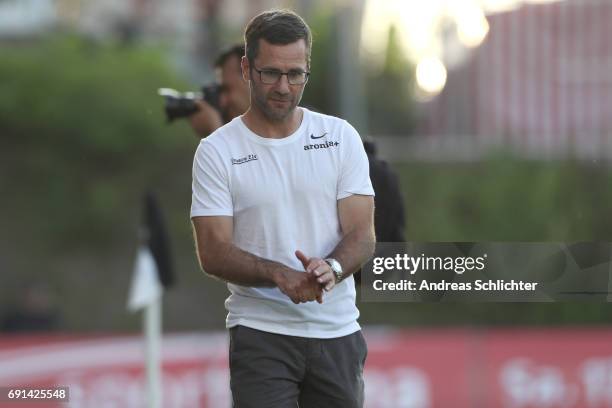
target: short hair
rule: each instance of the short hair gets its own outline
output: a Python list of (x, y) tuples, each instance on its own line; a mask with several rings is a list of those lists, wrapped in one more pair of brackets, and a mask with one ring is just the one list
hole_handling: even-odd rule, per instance
[(240, 60), (245, 54), (245, 48), (244, 44), (235, 44), (220, 54), (215, 61), (214, 67), (221, 68), (231, 57), (236, 56)]
[(305, 41), (307, 48), (307, 65), (310, 66), (310, 57), (312, 45), (312, 37), (310, 28), (302, 18), (294, 12), (290, 10), (270, 10), (262, 13), (256, 16), (247, 24), (244, 35), (246, 52), (246, 56), (251, 64), (258, 55), (259, 47), (259, 40), (263, 39), (269, 43), (275, 45), (285, 45), (290, 44), (302, 39)]

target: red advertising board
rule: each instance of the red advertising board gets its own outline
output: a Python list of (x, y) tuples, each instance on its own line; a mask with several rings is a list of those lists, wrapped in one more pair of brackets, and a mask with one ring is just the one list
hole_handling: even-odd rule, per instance
[(595, 408), (612, 407), (612, 332), (597, 330), (541, 330), (536, 332), (516, 331), (489, 332), (481, 342), (482, 350), (481, 358), (487, 378), (484, 399), (492, 406), (519, 408), (564, 407), (584, 407)]
[[(407, 331), (364, 329), (369, 349), (366, 367), (366, 408), (486, 407), (531, 408), (582, 407), (591, 408), (612, 407), (612, 329), (500, 330), (475, 331), (461, 330), (411, 330)], [(16, 336), (4, 336), (0, 341), (0, 386), (48, 388), (54, 386), (69, 387), (69, 404), (54, 404), (0, 403), (2, 407), (50, 406), (91, 407), (145, 407), (144, 342), (138, 336)], [(163, 407), (231, 407), (227, 360), (227, 335), (223, 333), (166, 334), (163, 341)]]

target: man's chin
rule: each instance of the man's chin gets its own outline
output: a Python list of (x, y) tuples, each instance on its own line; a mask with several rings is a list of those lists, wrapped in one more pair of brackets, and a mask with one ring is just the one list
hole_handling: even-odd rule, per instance
[(266, 115), (270, 120), (279, 121), (283, 120), (290, 116), (293, 112), (295, 108), (295, 106), (294, 106), (287, 108), (279, 109), (281, 108), (274, 108), (270, 106), (269, 105), (265, 111)]

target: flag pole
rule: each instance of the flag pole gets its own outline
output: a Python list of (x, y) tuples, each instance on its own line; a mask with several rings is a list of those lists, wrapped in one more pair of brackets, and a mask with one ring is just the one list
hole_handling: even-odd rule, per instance
[(160, 355), (162, 318), (161, 313), (161, 296), (159, 296), (145, 308), (143, 316), (144, 320), (144, 333), (146, 344), (146, 361), (147, 383), (147, 396), (149, 408), (161, 408), (162, 394), (161, 367)]

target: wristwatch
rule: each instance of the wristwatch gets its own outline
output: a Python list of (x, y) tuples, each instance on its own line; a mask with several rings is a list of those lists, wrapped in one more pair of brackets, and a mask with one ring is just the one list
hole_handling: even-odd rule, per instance
[(339, 262), (335, 259), (332, 258), (328, 258), (324, 260), (329, 266), (334, 274), (336, 283), (340, 282), (342, 280), (343, 276), (343, 272), (342, 267)]

